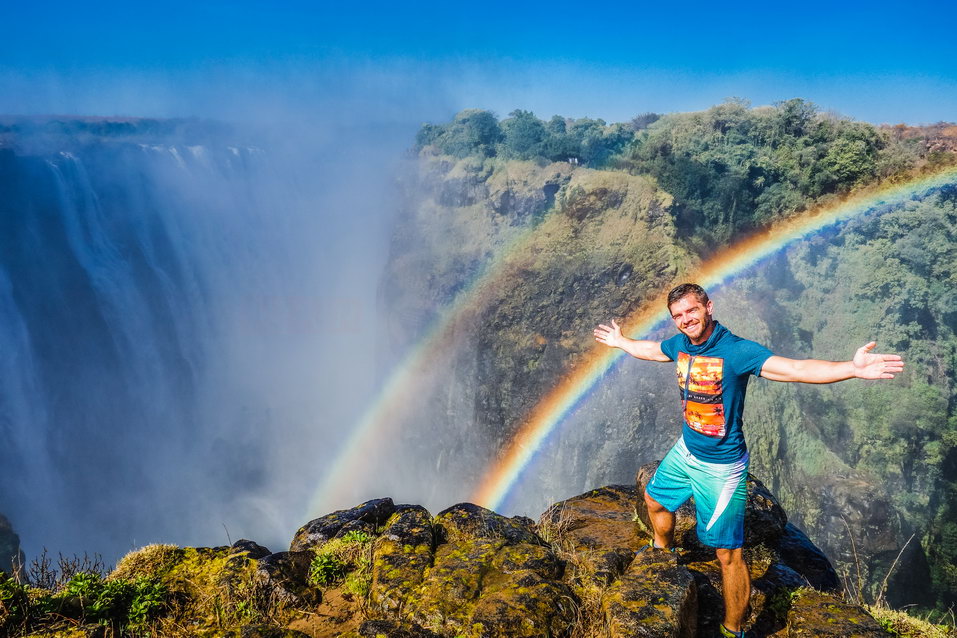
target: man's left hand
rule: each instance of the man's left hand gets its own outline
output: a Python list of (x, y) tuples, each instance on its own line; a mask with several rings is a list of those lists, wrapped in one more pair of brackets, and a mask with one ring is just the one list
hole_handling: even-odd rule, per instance
[(904, 364), (900, 356), (895, 354), (882, 354), (870, 353), (876, 346), (876, 342), (871, 341), (857, 350), (853, 359), (854, 370), (857, 377), (865, 379), (892, 379), (898, 373), (902, 372)]

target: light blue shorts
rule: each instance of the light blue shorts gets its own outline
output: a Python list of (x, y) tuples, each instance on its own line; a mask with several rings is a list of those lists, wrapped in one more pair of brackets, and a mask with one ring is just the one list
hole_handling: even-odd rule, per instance
[(746, 480), (750, 458), (747, 453), (737, 462), (726, 464), (704, 462), (692, 455), (685, 446), (683, 439), (679, 439), (662, 461), (646, 488), (648, 495), (668, 510), (674, 512), (690, 498), (694, 496), (697, 519), (697, 533), (700, 541), (710, 547), (733, 549), (742, 547), (744, 539), (744, 521), (747, 498)]

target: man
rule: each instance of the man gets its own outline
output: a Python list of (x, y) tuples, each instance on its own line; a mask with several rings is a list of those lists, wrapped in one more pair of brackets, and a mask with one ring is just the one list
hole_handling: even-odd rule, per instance
[(594, 331), (596, 341), (622, 350), (639, 359), (663, 362), (676, 361), (683, 416), (682, 435), (665, 457), (646, 488), (644, 497), (655, 534), (648, 547), (673, 551), (675, 511), (693, 495), (695, 499), (698, 538), (702, 543), (715, 548), (722, 572), (725, 617), (719, 633), (729, 638), (744, 637), (743, 627), (750, 596), (750, 575), (742, 553), (746, 496), (746, 480), (749, 458), (742, 430), (742, 416), (747, 385), (750, 375), (783, 382), (830, 383), (854, 378), (891, 379), (904, 368), (900, 356), (870, 353), (877, 343), (872, 342), (860, 347), (851, 361), (796, 360), (774, 355), (765, 347), (732, 334), (713, 318), (713, 303), (700, 285), (687, 283), (676, 287), (668, 294), (667, 307), (680, 334), (661, 342), (628, 339), (613, 319), (610, 326), (602, 324)]

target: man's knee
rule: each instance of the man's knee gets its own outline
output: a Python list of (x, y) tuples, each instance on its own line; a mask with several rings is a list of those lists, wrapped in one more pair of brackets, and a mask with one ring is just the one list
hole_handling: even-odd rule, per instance
[(644, 500), (649, 513), (658, 513), (666, 510), (666, 508), (659, 503), (652, 497), (648, 493), (646, 489), (644, 492)]
[(743, 552), (741, 548), (732, 549), (720, 548), (716, 548), (716, 555), (718, 560), (722, 567), (728, 567), (734, 565), (743, 563)]

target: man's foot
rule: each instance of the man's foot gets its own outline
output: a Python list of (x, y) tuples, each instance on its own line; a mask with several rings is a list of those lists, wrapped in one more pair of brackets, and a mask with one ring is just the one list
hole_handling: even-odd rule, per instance
[(717, 638), (747, 638), (747, 634), (743, 629), (737, 632), (729, 630), (722, 624), (720, 624), (718, 633)]
[(673, 554), (677, 554), (679, 552), (680, 548), (675, 547), (665, 548), (655, 545), (653, 537), (648, 542), (640, 547), (635, 553), (636, 555), (641, 554), (647, 551), (652, 550), (656, 550), (665, 551)]

